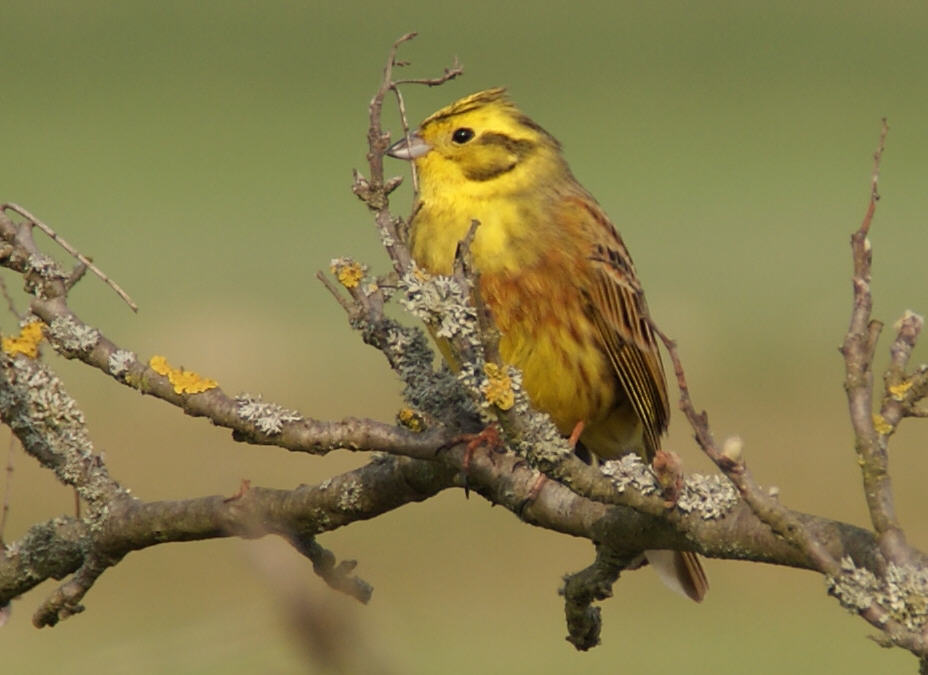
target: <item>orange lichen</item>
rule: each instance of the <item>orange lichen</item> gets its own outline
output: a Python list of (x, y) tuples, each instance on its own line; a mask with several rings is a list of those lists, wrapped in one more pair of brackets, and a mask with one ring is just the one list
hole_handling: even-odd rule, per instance
[(168, 378), (176, 394), (194, 394), (203, 392), (218, 386), (216, 381), (202, 376), (192, 371), (172, 367), (164, 356), (154, 355), (149, 361), (149, 365), (155, 372)]
[(885, 436), (891, 434), (894, 430), (892, 425), (888, 423), (882, 415), (876, 413), (872, 416), (874, 428), (880, 434)]
[(481, 388), (486, 399), (491, 405), (495, 405), (502, 410), (508, 410), (513, 407), (515, 400), (515, 395), (512, 386), (512, 380), (506, 371), (498, 365), (494, 363), (488, 363), (484, 365), (484, 372), (487, 377)]
[(888, 391), (893, 399), (900, 402), (904, 400), (907, 393), (913, 385), (913, 380), (906, 380), (902, 382), (888, 387)]
[(330, 267), (332, 272), (343, 286), (350, 289), (358, 286), (366, 271), (363, 265), (347, 258), (334, 259)]
[(400, 424), (414, 432), (422, 432), (426, 427), (425, 421), (420, 413), (410, 408), (402, 408), (397, 415), (398, 420)]
[(2, 338), (2, 351), (9, 355), (22, 354), (33, 359), (38, 357), (38, 346), (43, 337), (44, 324), (40, 321), (34, 320), (23, 326), (17, 336)]

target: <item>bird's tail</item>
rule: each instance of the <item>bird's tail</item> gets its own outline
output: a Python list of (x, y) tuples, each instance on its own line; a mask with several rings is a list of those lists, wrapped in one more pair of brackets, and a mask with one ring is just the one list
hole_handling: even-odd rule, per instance
[(667, 587), (684, 595), (697, 602), (701, 602), (709, 588), (708, 580), (697, 555), (689, 551), (657, 550), (647, 550), (644, 555), (653, 567), (662, 581)]

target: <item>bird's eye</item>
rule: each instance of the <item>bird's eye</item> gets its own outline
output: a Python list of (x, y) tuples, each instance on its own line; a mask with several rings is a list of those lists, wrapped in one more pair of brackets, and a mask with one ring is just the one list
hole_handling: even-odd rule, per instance
[(473, 130), (469, 128), (462, 127), (455, 130), (452, 135), (452, 142), (459, 144), (464, 144), (473, 138), (475, 134)]

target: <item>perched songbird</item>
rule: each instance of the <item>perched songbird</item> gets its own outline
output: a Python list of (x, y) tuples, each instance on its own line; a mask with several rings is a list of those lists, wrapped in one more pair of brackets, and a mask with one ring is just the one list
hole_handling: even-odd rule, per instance
[[(451, 275), (456, 248), (476, 219), (480, 223), (469, 251), (480, 274), (480, 293), (501, 334), (499, 346), (502, 358), (522, 371), (524, 387), (534, 407), (549, 414), (560, 432), (600, 459), (611, 459), (633, 451), (649, 462), (660, 449), (660, 439), (668, 424), (668, 402), (661, 356), (634, 266), (621, 238), (594, 198), (577, 182), (564, 159), (559, 142), (515, 106), (500, 87), (468, 96), (427, 117), (415, 133), (387, 150), (392, 157), (415, 160), (420, 189), (411, 225), (411, 252), (418, 265), (433, 274)], [(668, 584), (699, 602), (709, 586), (693, 552), (649, 552), (645, 554)]]

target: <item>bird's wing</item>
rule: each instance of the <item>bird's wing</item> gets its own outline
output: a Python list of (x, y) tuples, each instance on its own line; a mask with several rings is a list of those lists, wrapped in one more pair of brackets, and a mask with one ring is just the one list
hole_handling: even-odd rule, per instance
[(664, 374), (657, 338), (651, 324), (644, 296), (636, 275), (633, 263), (624, 244), (612, 224), (592, 198), (569, 197), (570, 208), (584, 210), (585, 229), (592, 245), (590, 251), (591, 283), (588, 292), (589, 310), (594, 324), (623, 391), (642, 424), (645, 455), (649, 461), (660, 447), (660, 438), (668, 423), (669, 407)]

